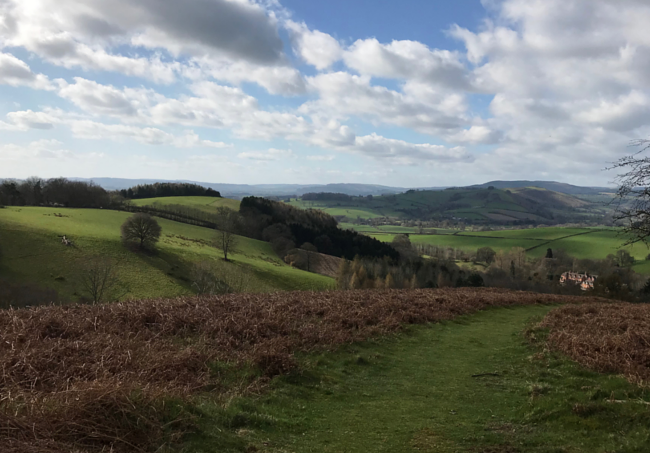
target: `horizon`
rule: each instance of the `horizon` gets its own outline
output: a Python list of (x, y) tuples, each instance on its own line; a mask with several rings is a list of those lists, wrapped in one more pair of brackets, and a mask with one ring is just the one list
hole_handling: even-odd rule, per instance
[[(145, 178), (128, 178), (101, 176), (87, 177), (69, 176), (71, 177), (57, 176), (67, 179), (84, 181), (107, 180), (142, 181), (149, 183), (191, 183), (195, 184), (224, 185), (259, 186), (287, 186), (310, 187), (322, 187), (336, 185), (347, 185), (383, 187), (392, 189), (423, 190), (457, 188), (462, 188), (486, 185), (492, 183), (524, 182), (537, 183), (552, 183), (563, 184), (577, 187), (596, 188), (608, 188), (615, 189), (617, 186), (605, 185), (591, 185), (585, 186), (564, 181), (544, 180), (493, 180), (482, 182), (475, 182), (465, 185), (433, 186), (396, 186), (381, 184), (350, 182), (333, 182), (313, 183), (309, 184), (305, 183), (263, 183), (257, 184), (235, 183), (230, 183), (210, 181), (202, 181), (187, 179)], [(5, 180), (24, 180), (28, 178), (4, 178), (0, 177), (0, 181)], [(31, 175), (34, 177), (40, 177), (37, 175)], [(45, 179), (53, 179), (51, 178), (42, 178)]]
[(457, 2), (409, 0), (400, 3), (335, 0), (322, 5), (291, 0), (197, 0), (179, 5), (168, 0), (153, 8), (149, 2), (119, 0), (115, 8), (106, 8), (101, 1), (86, 2), (80, 10), (77, 0), (9, 0), (0, 13), (0, 95), (0, 177), (23, 179), (32, 175), (78, 177), (107, 172), (112, 178), (217, 181), (221, 184), (326, 184), (333, 180), (411, 188), (473, 185), (479, 180), (514, 180), (565, 181), (581, 186), (612, 186), (616, 174), (607, 167), (632, 152), (630, 142), (650, 137), (650, 87), (645, 76), (650, 58), (650, 41), (643, 30), (650, 19), (650, 5), (642, 1), (581, 0), (534, 2), (526, 0), (464, 0)]

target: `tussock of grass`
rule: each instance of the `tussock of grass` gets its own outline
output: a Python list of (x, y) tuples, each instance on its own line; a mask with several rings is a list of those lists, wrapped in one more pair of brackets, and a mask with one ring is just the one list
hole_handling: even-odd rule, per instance
[[(399, 331), (403, 325), (443, 321), (492, 307), (557, 303), (583, 303), (586, 299), (489, 289), (466, 289), (392, 291), (306, 292), (147, 300), (96, 306), (43, 307), (26, 310), (8, 310), (0, 313), (0, 410), (0, 440), (26, 443), (43, 439), (52, 442), (52, 451), (69, 451), (82, 444), (90, 452), (109, 446), (118, 452), (159, 447), (166, 434), (159, 419), (164, 412), (154, 409), (163, 399), (184, 397), (213, 387), (219, 374), (210, 364), (217, 362), (255, 366), (265, 378), (289, 372), (295, 365), (292, 354), (325, 349)], [(143, 429), (148, 433), (131, 438), (131, 430)], [(131, 404), (134, 393), (140, 395), (139, 404)], [(97, 434), (99, 420), (107, 434)], [(31, 426), (31, 430), (15, 429), (16, 426)]]

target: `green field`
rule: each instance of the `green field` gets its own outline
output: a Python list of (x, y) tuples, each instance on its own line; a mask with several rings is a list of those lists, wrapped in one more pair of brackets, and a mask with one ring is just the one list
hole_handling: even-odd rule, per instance
[(587, 233), (594, 230), (587, 228), (573, 228), (551, 227), (546, 228), (523, 229), (517, 230), (506, 230), (482, 232), (464, 232), (459, 234), (464, 235), (505, 238), (512, 239), (516, 238), (527, 239), (540, 239), (551, 240), (582, 233)]
[(176, 205), (183, 205), (209, 212), (214, 212), (219, 207), (227, 207), (237, 211), (239, 211), (240, 201), (227, 198), (201, 197), (197, 196), (189, 196), (187, 197), (175, 197), (153, 198), (132, 200), (132, 203), (137, 206), (153, 206)]
[[(239, 252), (232, 256), (232, 263), (223, 262), (219, 251), (210, 245), (215, 234), (213, 230), (157, 218), (162, 228), (162, 234), (156, 255), (128, 251), (120, 242), (120, 226), (130, 214), (111, 210), (69, 209), (26, 207), (0, 208), (0, 239), (3, 255), (0, 261), (0, 276), (8, 277), (12, 281), (56, 289), (64, 300), (77, 299), (78, 274), (82, 259), (91, 256), (110, 257), (119, 263), (120, 278), (128, 289), (127, 298), (169, 297), (193, 293), (189, 276), (192, 263), (208, 260), (220, 266), (239, 266), (249, 276), (248, 288), (253, 291), (266, 291), (329, 288), (334, 282), (329, 278), (295, 269), (281, 262), (268, 243), (241, 237)], [(75, 243), (74, 248), (61, 245), (60, 235), (65, 235)]]
[[(339, 223), (339, 227), (343, 229), (351, 229), (361, 233), (383, 233), (406, 234), (417, 234), (420, 228), (416, 227), (412, 227), (397, 225), (380, 225), (376, 226), (368, 225), (360, 225), (342, 222), (344, 223)], [(428, 230), (434, 230), (441, 234), (450, 234), (455, 232), (458, 230), (453, 230), (433, 228), (424, 228), (425, 235)]]
[[(570, 452), (581, 453), (641, 453), (646, 451), (650, 437), (649, 411), (646, 405), (632, 402), (648, 402), (648, 392), (616, 376), (597, 374), (543, 349), (544, 332), (537, 331), (539, 344), (529, 345), (522, 335), (532, 316), (539, 320), (551, 307), (536, 306), (491, 310), (436, 325), (412, 327), (403, 335), (343, 347), (338, 352), (301, 356), (301, 371), (272, 381), (265, 395), (229, 399), (220, 405), (207, 398), (199, 405), (203, 429), (189, 440), (184, 451), (199, 453), (219, 451), (243, 452), (250, 451), (309, 453), (359, 453), (374, 452), (397, 453), (431, 452), (550, 453)], [(611, 404), (608, 399), (628, 400), (631, 404)]]
[[(545, 256), (548, 248), (555, 250), (563, 249), (570, 255), (580, 259), (605, 259), (607, 255), (614, 254), (621, 248), (626, 250), (639, 262), (633, 266), (636, 272), (643, 273), (650, 273), (650, 265), (644, 261), (650, 251), (646, 245), (641, 243), (623, 247), (627, 239), (614, 229), (581, 228), (569, 228), (551, 227), (543, 228), (481, 232), (465, 232), (453, 234), (423, 235), (410, 235), (411, 242), (415, 244), (420, 243), (456, 248), (470, 252), (476, 251), (479, 247), (490, 247), (496, 250), (507, 251), (514, 247), (521, 247), (526, 249), (529, 257), (537, 258)], [(392, 241), (395, 235), (378, 233), (365, 233), (371, 236), (386, 242)]]

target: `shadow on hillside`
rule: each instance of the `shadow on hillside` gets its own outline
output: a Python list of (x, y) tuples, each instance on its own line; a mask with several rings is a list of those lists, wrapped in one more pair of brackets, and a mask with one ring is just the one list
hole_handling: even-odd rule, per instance
[(137, 253), (137, 257), (142, 261), (148, 265), (159, 270), (175, 280), (184, 288), (193, 293), (192, 287), (191, 274), (192, 263), (184, 259), (173, 253), (163, 250), (157, 250)]
[(19, 308), (31, 307), (43, 305), (57, 305), (61, 304), (57, 291), (50, 288), (43, 288), (33, 284), (30, 285), (14, 283), (9, 280), (4, 278), (0, 278), (0, 309)]

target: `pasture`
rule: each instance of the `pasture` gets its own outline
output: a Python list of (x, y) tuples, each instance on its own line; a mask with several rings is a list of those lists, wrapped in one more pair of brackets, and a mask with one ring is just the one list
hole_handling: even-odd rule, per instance
[[(411, 242), (415, 244), (420, 243), (446, 247), (451, 247), (471, 252), (483, 247), (490, 247), (496, 250), (507, 251), (514, 247), (520, 247), (525, 248), (529, 257), (537, 258), (545, 256), (548, 248), (555, 250), (561, 249), (578, 259), (605, 259), (607, 255), (614, 254), (620, 249), (626, 250), (638, 261), (634, 266), (635, 271), (641, 273), (650, 273), (650, 264), (644, 260), (650, 251), (646, 245), (642, 243), (625, 246), (626, 238), (617, 229), (547, 227), (543, 228), (481, 232), (460, 232), (453, 234), (421, 235), (415, 234), (410, 235)], [(364, 233), (383, 241), (388, 242), (393, 240), (395, 234), (371, 233)]]
[[(192, 263), (208, 260), (227, 272), (239, 269), (248, 276), (247, 288), (252, 291), (267, 291), (329, 288), (334, 282), (329, 278), (292, 268), (279, 259), (268, 243), (242, 237), (239, 238), (239, 251), (233, 255), (230, 263), (223, 262), (221, 253), (211, 245), (215, 234), (213, 230), (157, 218), (163, 232), (156, 253), (150, 254), (130, 251), (122, 245), (120, 238), (120, 226), (130, 214), (111, 210), (71, 209), (27, 207), (10, 207), (0, 210), (0, 237), (3, 255), (0, 261), (0, 274), (17, 283), (33, 284), (57, 290), (63, 300), (78, 299), (78, 274), (85, 258), (99, 256), (111, 258), (119, 264), (119, 276), (127, 290), (125, 298), (169, 297), (192, 294), (190, 270)], [(62, 234), (75, 242), (72, 248), (60, 244)]]

